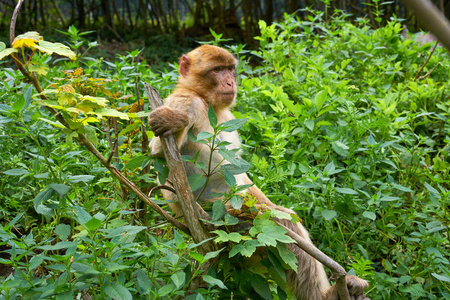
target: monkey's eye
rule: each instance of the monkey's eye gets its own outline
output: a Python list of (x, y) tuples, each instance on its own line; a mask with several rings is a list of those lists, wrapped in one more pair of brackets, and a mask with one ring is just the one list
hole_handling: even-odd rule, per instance
[(212, 70), (217, 73), (218, 72), (222, 71), (223, 69), (224, 68), (219, 66), (217, 67), (216, 67)]

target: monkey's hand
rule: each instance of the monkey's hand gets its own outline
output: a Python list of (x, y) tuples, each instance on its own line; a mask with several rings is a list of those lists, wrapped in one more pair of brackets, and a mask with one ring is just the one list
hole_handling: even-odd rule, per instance
[(188, 116), (185, 112), (165, 106), (161, 106), (149, 114), (148, 122), (151, 130), (155, 133), (155, 136), (162, 136), (166, 137), (183, 129), (189, 124), (189, 120)]
[(349, 291), (350, 296), (352, 300), (371, 300), (365, 296), (364, 291), (369, 285), (368, 282), (360, 278), (351, 275), (347, 275), (346, 278), (347, 287)]

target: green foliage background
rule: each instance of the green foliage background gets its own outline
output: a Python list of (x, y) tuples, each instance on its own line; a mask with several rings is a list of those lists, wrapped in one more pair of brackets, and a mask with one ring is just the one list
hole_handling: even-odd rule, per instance
[[(328, 22), (322, 21), (322, 13), (317, 13), (304, 22), (286, 14), (284, 21), (269, 26), (260, 21), (260, 50), (248, 52), (242, 45), (228, 46), (240, 59), (239, 71), (240, 91), (235, 117), (250, 119), (240, 132), (244, 146), (243, 158), (251, 163), (250, 176), (274, 203), (296, 210), (319, 249), (371, 284), (367, 295), (372, 299), (450, 299), (449, 235), (450, 189), (450, 142), (449, 59), (447, 50), (438, 47), (430, 57), (432, 46), (401, 37), (401, 26), (397, 19), (374, 31), (363, 18), (351, 24), (344, 13), (336, 13)], [(47, 122), (53, 118), (31, 97), (35, 92), (18, 71), (3, 67), (0, 71), (0, 206), (0, 245), (4, 251), (0, 263), (14, 267), (15, 273), (1, 279), (0, 299), (70, 299), (87, 291), (103, 299), (144, 299), (184, 297), (190, 281), (201, 273), (199, 266), (219, 253), (200, 257), (186, 237), (174, 232), (151, 212), (143, 213), (133, 194), (121, 199), (120, 187), (88, 152), (73, 142), (71, 136)], [(90, 77), (112, 79), (106, 86), (112, 95), (136, 95), (135, 80), (150, 82), (165, 97), (173, 89), (177, 76), (175, 65), (161, 74), (154, 73), (143, 63), (134, 62), (138, 52), (134, 51), (111, 62), (79, 55), (75, 62), (49, 60), (48, 55), (34, 58), (49, 66), (48, 73), (40, 78), (42, 86), (48, 86), (64, 76), (62, 71), (82, 67)], [(246, 277), (223, 265), (204, 276), (209, 288), (199, 290), (192, 297), (208, 299), (233, 295), (257, 299), (262, 296), (255, 283), (259, 277)], [(143, 188), (156, 184), (155, 171), (143, 175), (139, 172), (149, 162), (139, 157), (139, 133), (129, 131), (120, 135), (121, 155), (116, 165)], [(108, 154), (108, 145), (101, 127), (91, 123), (100, 150)], [(119, 108), (132, 104), (137, 98), (107, 96), (113, 106)], [(72, 49), (76, 49), (78, 33), (69, 31)], [(247, 61), (256, 57), (262, 63), (254, 68)], [(272, 284), (268, 293), (278, 299), (276, 288)]]

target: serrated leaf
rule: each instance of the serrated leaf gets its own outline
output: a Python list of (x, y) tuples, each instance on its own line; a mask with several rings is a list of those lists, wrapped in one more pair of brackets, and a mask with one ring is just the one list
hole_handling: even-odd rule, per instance
[(0, 60), (7, 56), (12, 55), (10, 54), (18, 52), (18, 50), (13, 48), (9, 48), (5, 49), (1, 51), (0, 52)]
[(36, 44), (43, 40), (43, 37), (39, 35), (39, 33), (35, 31), (30, 31), (23, 34), (17, 36), (14, 40), (12, 44), (12, 47), (16, 49), (19, 48), (27, 47), (32, 49), (36, 49)]
[(243, 236), (240, 234), (236, 232), (227, 233), (224, 231), (220, 230), (212, 231), (218, 235), (215, 239), (216, 244), (217, 243), (221, 243), (230, 241), (236, 243), (238, 243), (242, 241), (243, 240), (251, 240), (251, 238), (247, 236)]
[(280, 257), (286, 265), (287, 265), (293, 270), (297, 273), (297, 265), (298, 261), (296, 257), (293, 252), (290, 251), (285, 244), (280, 243), (278, 244), (277, 245), (277, 249), (280, 255)]
[(256, 247), (261, 246), (260, 242), (256, 240), (250, 240), (240, 244), (234, 245), (229, 254), (229, 257), (232, 257), (239, 253), (244, 256), (249, 257), (256, 251)]
[(76, 60), (76, 53), (73, 51), (67, 46), (63, 44), (59, 43), (54, 43), (42, 40), (41, 40), (36, 48), (42, 52), (46, 53), (49, 55), (56, 54), (67, 57), (72, 60)]

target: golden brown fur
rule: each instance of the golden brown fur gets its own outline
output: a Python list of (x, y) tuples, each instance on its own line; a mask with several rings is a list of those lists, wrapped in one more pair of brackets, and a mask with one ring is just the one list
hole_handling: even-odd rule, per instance
[[(210, 151), (206, 145), (192, 142), (187, 137), (188, 130), (192, 128), (194, 136), (203, 131), (213, 132), (208, 119), (208, 112), (209, 102), (213, 106), (218, 118), (218, 123), (223, 123), (234, 118), (229, 108), (234, 104), (237, 92), (235, 68), (238, 62), (230, 53), (219, 47), (204, 45), (183, 56), (180, 60), (180, 78), (176, 89), (165, 101), (165, 105), (149, 114), (149, 124), (154, 133), (158, 136), (174, 133), (181, 153), (194, 157), (199, 152), (198, 161), (208, 163)], [(323, 265), (292, 243), (289, 248), (296, 256), (298, 260), (298, 272), (287, 271), (288, 286), (298, 299), (306, 299), (310, 300), (325, 299), (339, 300), (334, 286), (330, 287)], [(216, 199), (210, 194), (214, 192), (223, 193), (229, 190), (222, 176), (214, 173), (200, 199), (201, 202), (210, 202)], [(347, 276), (347, 284), (351, 293), (352, 299), (361, 300), (367, 299), (364, 295), (364, 290), (368, 285), (366, 281), (353, 276)], [(257, 206), (264, 205), (269, 208), (293, 214), (293, 211), (276, 205), (265, 196), (260, 189), (253, 185), (244, 191), (257, 198), (258, 202)], [(233, 149), (240, 148), (240, 141), (237, 132), (222, 132), (218, 139), (232, 143), (226, 148)], [(300, 222), (294, 224), (286, 220), (282, 220), (283, 224), (287, 226), (301, 236), (310, 241), (309, 235)], [(153, 155), (162, 155), (159, 137), (155, 137), (150, 144)], [(234, 176), (238, 185), (242, 185), (252, 183), (245, 173)], [(187, 174), (202, 173), (191, 163), (185, 163)], [(212, 157), (213, 166), (222, 163), (222, 156), (215, 151)], [(175, 195), (167, 191), (163, 191), (165, 199), (176, 199)], [(170, 206), (178, 214), (182, 213), (177, 203)], [(198, 196), (199, 189), (193, 193)]]

